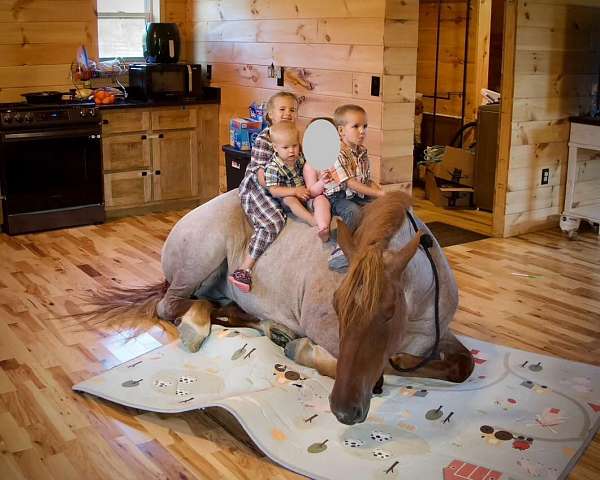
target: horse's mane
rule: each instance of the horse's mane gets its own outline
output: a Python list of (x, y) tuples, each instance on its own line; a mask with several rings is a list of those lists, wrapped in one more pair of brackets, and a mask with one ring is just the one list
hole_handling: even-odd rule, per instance
[(338, 300), (338, 317), (344, 324), (340, 326), (342, 332), (350, 325), (357, 326), (371, 318), (381, 299), (385, 283), (384, 272), (383, 251), (392, 236), (402, 225), (406, 217), (406, 210), (412, 204), (409, 196), (402, 192), (390, 192), (384, 197), (377, 199), (363, 208), (363, 214), (361, 222), (354, 235), (354, 243), (355, 247), (348, 271), (336, 293)]

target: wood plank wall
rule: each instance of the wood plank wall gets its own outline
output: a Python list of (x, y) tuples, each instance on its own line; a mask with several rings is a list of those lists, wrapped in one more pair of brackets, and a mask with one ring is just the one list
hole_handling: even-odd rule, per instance
[(54, 90), (65, 91), (73, 87), (69, 78), (70, 65), (80, 44), (86, 44), (90, 56), (97, 56), (97, 21), (95, 0), (34, 0), (25, 2), (20, 0), (2, 0), (0, 4), (0, 102), (22, 101), (21, 93), (31, 91)]
[[(461, 116), (464, 60), (464, 52), (467, 4), (466, 0), (442, 0), (440, 22), (438, 76), (438, 97), (444, 97), (449, 94), (449, 99), (437, 98), (436, 113), (453, 116)], [(420, 0), (419, 12), (417, 83), (417, 92), (427, 96), (423, 98), (425, 112), (433, 112), (433, 98), (428, 98), (434, 94), (436, 44), (438, 5), (437, 0)], [(474, 92), (476, 67), (477, 37), (477, 20), (474, 5), (479, 0), (472, 0), (470, 12), (469, 39), (469, 46), (467, 58), (467, 83), (466, 88), (467, 102), (465, 108), (466, 121), (474, 120), (476, 113), (477, 101)]]
[[(69, 76), (71, 63), (75, 58), (78, 46), (84, 43), (91, 58), (98, 58), (96, 0), (1, 0), (0, 5), (0, 102), (22, 101), (21, 93), (33, 91), (51, 90), (66, 91), (73, 87)], [(184, 46), (183, 59), (187, 58), (186, 46), (189, 27), (191, 23), (188, 19), (188, 0), (161, 0), (161, 20), (178, 23), (182, 34)]]
[[(566, 179), (567, 150), (570, 128), (568, 116), (589, 113), (593, 100), (593, 85), (597, 81), (600, 62), (600, 6), (596, 0), (519, 0), (517, 10), (516, 47), (511, 145), (504, 222), (504, 236), (510, 236), (558, 224), (558, 219), (563, 207)], [(549, 167), (550, 180), (548, 185), (541, 185), (541, 170)]]
[[(190, 0), (192, 58), (195, 62), (212, 65), (212, 85), (221, 87), (220, 140), (222, 144), (228, 143), (228, 122), (231, 117), (248, 115), (248, 105), (253, 101), (264, 101), (279, 89), (290, 90), (303, 97), (300, 109), (300, 124), (304, 125), (315, 116), (331, 116), (336, 107), (345, 103), (357, 103), (365, 108), (369, 116), (369, 131), (367, 143), (376, 176), (383, 182), (394, 182), (399, 178), (397, 164), (412, 145), (416, 51), (416, 21), (418, 17), (417, 0), (329, 0), (308, 0), (300, 2), (293, 0)], [(371, 77), (385, 74), (390, 76), (383, 79), (384, 94), (390, 105), (384, 118), (384, 97), (371, 95)], [(268, 77), (267, 68), (272, 63), (285, 67), (284, 87), (277, 87), (275, 79)], [(379, 166), (384, 152), (388, 160), (384, 173)], [(384, 37), (389, 41), (384, 57)], [(403, 163), (401, 169), (413, 167)], [(225, 184), (223, 171), (220, 184)], [(411, 178), (409, 172), (401, 178)], [(390, 17), (386, 23), (386, 11)]]

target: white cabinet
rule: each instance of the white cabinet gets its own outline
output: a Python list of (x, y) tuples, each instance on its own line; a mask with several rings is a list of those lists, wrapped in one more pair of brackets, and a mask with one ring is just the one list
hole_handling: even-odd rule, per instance
[(560, 224), (561, 229), (569, 234), (572, 238), (576, 233), (582, 220), (593, 224), (600, 225), (600, 124), (580, 123), (572, 121), (571, 126), (568, 161), (567, 179), (564, 210), (561, 217)]

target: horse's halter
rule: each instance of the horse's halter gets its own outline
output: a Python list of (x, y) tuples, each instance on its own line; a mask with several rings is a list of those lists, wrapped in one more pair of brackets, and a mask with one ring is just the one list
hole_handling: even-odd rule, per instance
[[(423, 234), (420, 239), (420, 245), (423, 249), (431, 265), (435, 284), (435, 302), (434, 306), (435, 324), (435, 329), (436, 335), (434, 344), (431, 350), (427, 356), (415, 366), (408, 368), (402, 368), (397, 365), (391, 357), (389, 360), (390, 365), (396, 370), (400, 372), (409, 372), (414, 371), (424, 366), (430, 361), (437, 356), (437, 352), (440, 338), (439, 311), (439, 281), (437, 269), (431, 253), (429, 249), (434, 245), (433, 239), (430, 234)], [(373, 394), (382, 393), (383, 373), (373, 389)], [(406, 214), (416, 234), (418, 229), (415, 219), (407, 209)]]

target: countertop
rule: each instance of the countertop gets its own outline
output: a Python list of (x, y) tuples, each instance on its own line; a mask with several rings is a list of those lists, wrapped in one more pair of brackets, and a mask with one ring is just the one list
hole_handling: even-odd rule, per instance
[(600, 118), (598, 117), (584, 116), (579, 116), (575, 117), (570, 117), (570, 121), (573, 123), (577, 123), (584, 124), (600, 126)]
[(220, 104), (220, 99), (221, 93), (220, 88), (212, 87), (204, 87), (204, 96), (201, 98), (185, 98), (161, 100), (156, 101), (152, 100), (141, 100), (131, 99), (119, 100), (113, 104), (101, 105), (96, 106), (101, 110), (106, 110), (130, 108), (150, 108), (157, 107), (180, 106), (190, 105), (211, 104)]

